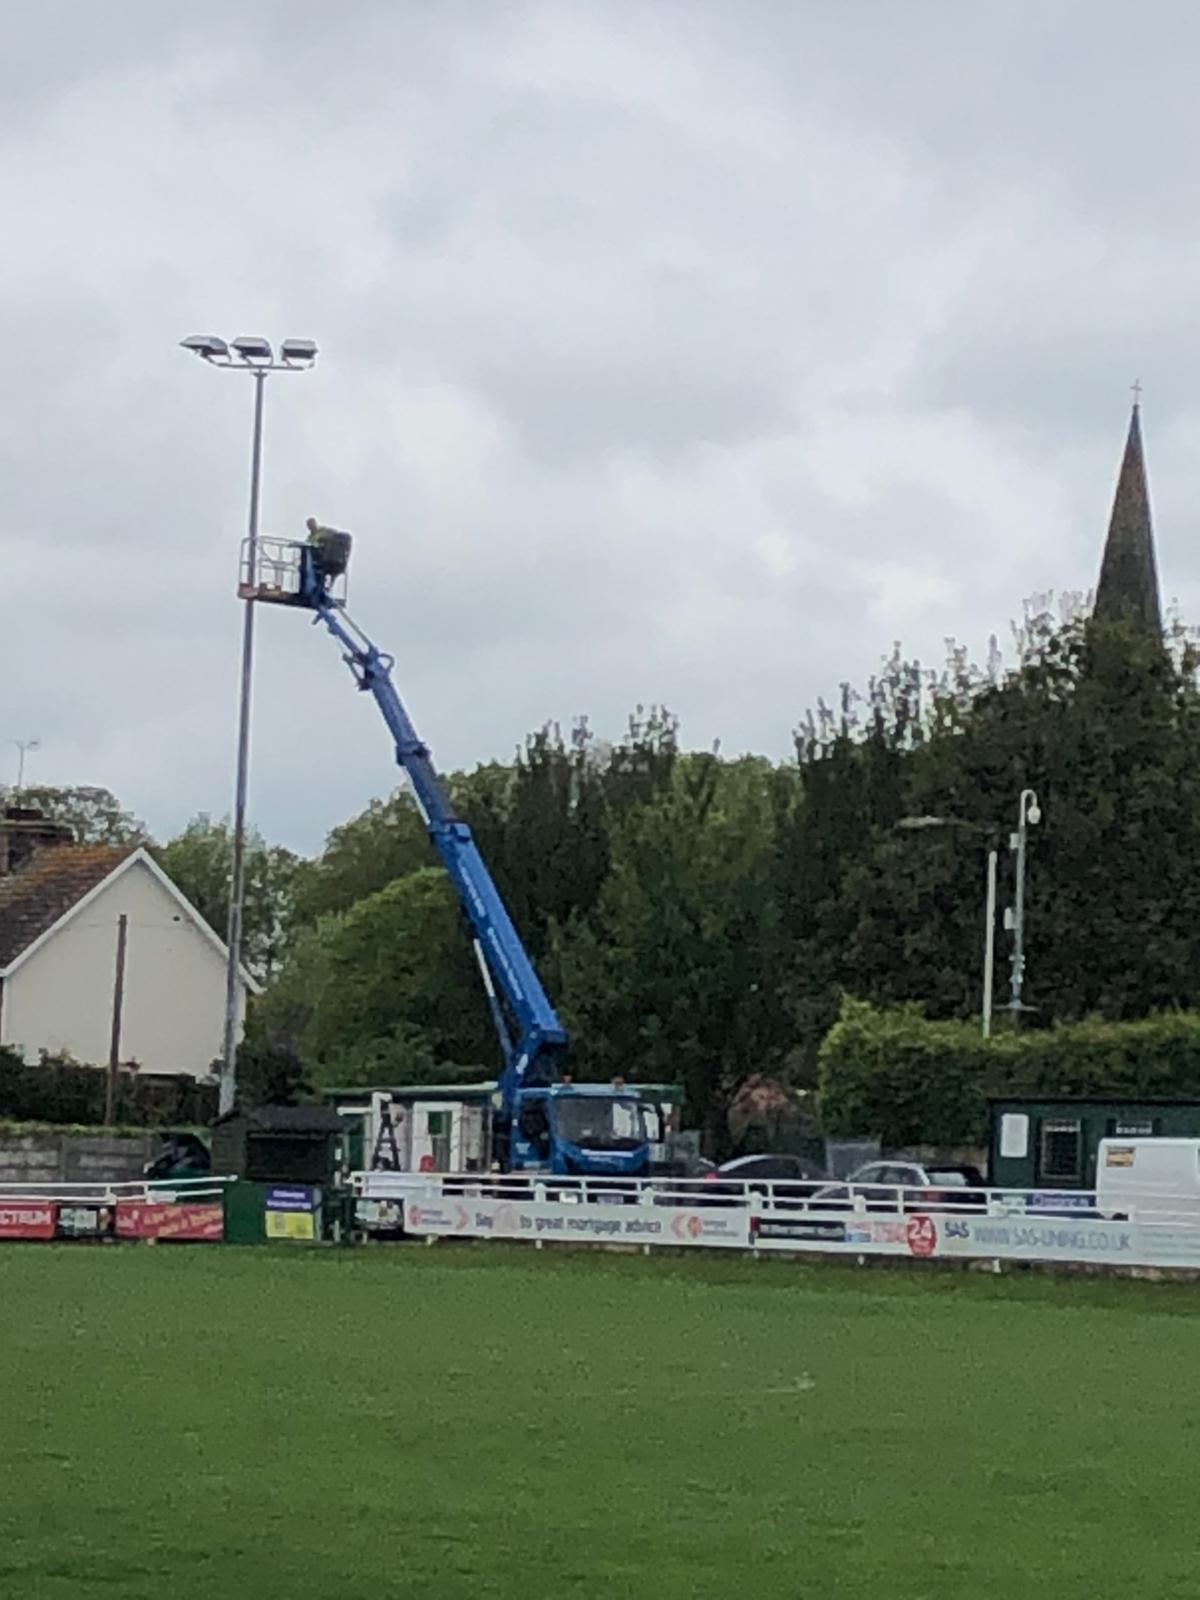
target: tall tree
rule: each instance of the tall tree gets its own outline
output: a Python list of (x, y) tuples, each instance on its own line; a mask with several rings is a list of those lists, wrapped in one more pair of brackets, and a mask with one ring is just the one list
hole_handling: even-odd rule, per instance
[(940, 679), (931, 679), (917, 662), (903, 658), (898, 646), (862, 696), (843, 684), (837, 711), (821, 703), (796, 733), (796, 768), (774, 774), (775, 861), (772, 880), (788, 954), (783, 984), (785, 1000), (793, 1020), (803, 1077), (815, 1082), (817, 1047), (837, 1014), (841, 989), (857, 980), (846, 959), (855, 936), (858, 913), (847, 886), (870, 858), (876, 836), (899, 820), (904, 803), (902, 789), (906, 765), (928, 736), (938, 684), (949, 695), (962, 696), (974, 677), (963, 656), (953, 655)]
[[(905, 765), (900, 801), (908, 812), (946, 816), (995, 829), (1001, 843), (1002, 897), (1012, 897), (1012, 863), (1005, 846), (1023, 787), (1035, 789), (1042, 803), (1042, 823), (1030, 831), (1027, 870), (1027, 998), (1043, 1020), (1069, 1020), (1093, 1013), (1116, 1019), (1200, 1001), (1200, 700), (1191, 653), (1166, 651), (1158, 638), (1130, 625), (1080, 621), (1040, 632), (1017, 670), (958, 705), (942, 705), (933, 734)], [(978, 1009), (982, 919), (983, 852), (979, 843), (947, 834), (902, 838), (891, 833), (876, 835), (845, 891), (845, 906), (854, 926), (840, 966), (845, 988), (878, 1001), (920, 998), (936, 1016), (970, 1015)]]
[(570, 923), (560, 934), (565, 1010), (577, 1034), (576, 1066), (580, 1076), (621, 1074), (632, 1080), (681, 1082), (692, 1116), (704, 1125), (708, 1147), (720, 1153), (727, 1141), (726, 1109), (745, 1078), (780, 1064), (791, 1033), (778, 1001), (778, 928), (771, 888), (771, 821), (765, 780), (769, 764), (751, 759), (726, 764), (713, 755), (679, 756), (669, 789), (629, 812), (613, 835), (612, 871), (600, 895), (593, 921)]
[(485, 1077), (497, 1069), (498, 1046), (457, 903), (444, 873), (433, 867), (404, 876), (351, 908), (298, 932), (277, 980), (255, 1004), (248, 1034), (255, 1047), (282, 1039), (294, 1047), (317, 1085), (456, 1076)]
[(373, 799), (362, 813), (331, 831), (321, 856), (297, 876), (294, 912), (297, 922), (311, 923), (327, 913), (342, 912), (401, 877), (430, 865), (437, 860), (424, 824), (407, 788), (399, 786), (387, 800)]

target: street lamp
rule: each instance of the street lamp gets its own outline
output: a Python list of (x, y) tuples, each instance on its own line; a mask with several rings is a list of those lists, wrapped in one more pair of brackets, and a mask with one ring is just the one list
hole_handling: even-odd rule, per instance
[(1022, 999), (1025, 965), (1024, 933), (1025, 929), (1025, 887), (1027, 828), (1040, 823), (1041, 811), (1034, 789), (1026, 788), (1020, 792), (1018, 814), (1018, 830), (1010, 836), (1010, 850), (1016, 853), (1015, 892), (1014, 907), (1006, 911), (1005, 927), (1013, 933), (1009, 1008), (1016, 1019), (1022, 1012), (1034, 1009), (1025, 1005)]
[(19, 752), (16, 792), (20, 793), (23, 788), (24, 769), (27, 755), (40, 749), (40, 740), (35, 738), (26, 740), (13, 739), (9, 741)]
[[(245, 833), (249, 748), (249, 731), (255, 608), (249, 599), (245, 603), (241, 664), (233, 850), (227, 930), (227, 964), (224, 1030), (218, 1108), (220, 1115), (232, 1109), (235, 1096), (236, 1049), (245, 883)], [(255, 384), (247, 555), (248, 575), (253, 583), (257, 570), (264, 394), (265, 380), (270, 373), (308, 370), (315, 362), (318, 348), (312, 340), (288, 339), (281, 343), (277, 360), (269, 342), (258, 336), (240, 336), (228, 342), (215, 335), (194, 335), (180, 343), (211, 366), (251, 374)]]
[(995, 828), (973, 823), (963, 819), (933, 815), (903, 817), (896, 824), (896, 828), (907, 831), (922, 831), (930, 829), (951, 829), (968, 832), (984, 838), (989, 842), (986, 864), (985, 924), (985, 947), (982, 989), (982, 1036), (990, 1039), (993, 1003), (998, 852), (996, 842), (998, 833)]

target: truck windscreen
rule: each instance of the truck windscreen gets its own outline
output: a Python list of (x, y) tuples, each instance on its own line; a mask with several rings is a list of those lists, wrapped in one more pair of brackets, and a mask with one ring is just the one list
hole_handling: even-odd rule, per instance
[(646, 1126), (643, 1106), (634, 1098), (606, 1098), (598, 1096), (569, 1095), (554, 1098), (553, 1106), (558, 1136), (574, 1144), (591, 1149), (632, 1150), (647, 1142), (650, 1136)]

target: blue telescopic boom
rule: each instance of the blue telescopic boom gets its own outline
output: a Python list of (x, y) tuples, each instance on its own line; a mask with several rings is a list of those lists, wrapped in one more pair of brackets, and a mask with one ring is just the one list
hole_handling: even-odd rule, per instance
[[(440, 777), (399, 696), (392, 677), (394, 658), (378, 649), (329, 595), (325, 583), (314, 583), (308, 603), (341, 646), (359, 689), (371, 693), (393, 738), (396, 760), (406, 773), (425, 825), (452, 881), (473, 932), (506, 1061), (499, 1085), (506, 1110), (513, 1111), (518, 1088), (556, 1082), (567, 1043), (566, 1033), (544, 989), (466, 823), (456, 815)], [(515, 1038), (510, 1040), (496, 1002), (496, 990), (503, 999), (514, 1024)]]

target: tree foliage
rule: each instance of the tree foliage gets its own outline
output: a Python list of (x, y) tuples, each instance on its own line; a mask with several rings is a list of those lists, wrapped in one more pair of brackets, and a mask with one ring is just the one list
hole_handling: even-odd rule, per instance
[(145, 825), (123, 807), (115, 795), (106, 788), (82, 785), (73, 787), (25, 786), (18, 795), (11, 790), (8, 795), (9, 802), (38, 810), (50, 820), (67, 825), (73, 832), (76, 843), (115, 845), (143, 843), (148, 837)]
[[(269, 981), (279, 963), (294, 915), (294, 902), (300, 868), (299, 858), (282, 846), (267, 844), (260, 834), (252, 830), (246, 840), (242, 941), (245, 965), (258, 976)], [(183, 832), (154, 851), (159, 863), (222, 941), (227, 937), (229, 897), (233, 865), (233, 832), (228, 820), (215, 821), (202, 812), (189, 822)]]
[(489, 1017), (455, 897), (443, 872), (425, 866), (355, 903), (347, 912), (328, 915), (296, 936), (280, 978), (254, 1003), (246, 1043), (252, 1051), (289, 1048), (304, 1062), (314, 1084), (321, 1087), (378, 1082), (432, 1081), (439, 1076), (484, 1077), (495, 1053)]
[(363, 813), (331, 831), (322, 855), (298, 874), (295, 889), (294, 917), (298, 924), (309, 925), (324, 915), (346, 911), (359, 901), (413, 872), (433, 864), (437, 861), (423, 822), (407, 789), (398, 789), (386, 800), (373, 799)]
[[(41, 1051), (37, 1064), (26, 1063), (21, 1049), (3, 1045), (0, 1049), (0, 1119), (66, 1125), (101, 1126), (107, 1110), (108, 1068), (76, 1061), (68, 1056)], [(139, 1074), (135, 1063), (127, 1063), (118, 1070), (114, 1114), (115, 1124), (139, 1127), (158, 1127), (207, 1122), (216, 1111), (217, 1087), (186, 1074), (150, 1077)]]
[[(946, 1095), (980, 1096), (1008, 1046), (1001, 1028), (986, 1062), (976, 1042), (984, 938), (985, 841), (989, 829), (998, 844), (1002, 905), (1013, 897), (1013, 862), (1007, 845), (1022, 788), (1037, 790), (1043, 820), (1028, 833), (1026, 998), (1038, 1008), (1026, 1026), (1031, 1041), (1069, 1025), (1127, 1021), (1200, 1006), (1200, 694), (1189, 644), (1032, 612), (1018, 632), (1016, 664), (1005, 670), (994, 647), (980, 668), (956, 645), (935, 671), (894, 651), (860, 695), (848, 687), (801, 721), (794, 760), (782, 763), (681, 753), (675, 719), (663, 710), (638, 711), (616, 743), (597, 741), (585, 723), (535, 732), (512, 761), (452, 776), (448, 784), (572, 1033), (576, 1076), (665, 1078), (685, 1085), (691, 1113), (717, 1151), (725, 1140), (725, 1107), (747, 1076), (764, 1072), (815, 1083), (819, 1048), (847, 993), (886, 1010), (891, 1042), (903, 1058), (908, 1001), (961, 1052), (945, 1068)], [(495, 1070), (498, 1055), (453, 899), (412, 803), (400, 792), (337, 830), (296, 891), (295, 929), (286, 964), (257, 1011), (323, 1081)], [(827, 1055), (821, 1082), (840, 1123), (879, 1116), (866, 1102), (835, 1094)], [(909, 1117), (903, 1095), (879, 1080), (873, 1093), (894, 1094), (893, 1128), (938, 1119), (927, 1097)], [(907, 832), (896, 825), (918, 815), (969, 825)], [(1005, 1000), (1006, 939), (998, 932), (997, 1000)]]
[(915, 1004), (880, 1009), (851, 999), (821, 1045), (821, 1111), (827, 1129), (834, 1134), (874, 1134), (892, 1148), (918, 1142), (953, 1145), (986, 1141), (988, 1096), (1124, 1096), (1131, 1100), (1200, 1096), (1200, 1012), (1176, 1013), (1117, 1023), (1089, 1020), (985, 1040), (977, 1027), (961, 1022), (928, 1020)]
[[(401, 791), (334, 831), (320, 860), (299, 872), (286, 965), (256, 1007), (246, 1049), (262, 1051), (270, 1040), (291, 1040), (319, 1083), (430, 1081), (438, 1077), (478, 1078), (498, 1071), (499, 1050), (462, 916), (412, 801)], [(556, 726), (532, 734), (511, 767), (492, 764), (447, 780), (453, 806), (470, 826), (515, 921), (550, 988), (557, 991), (558, 928), (591, 917), (611, 870), (612, 833), (670, 783), (677, 757), (675, 720), (664, 709), (638, 710), (616, 744), (598, 744), (582, 721), (565, 738)]]
[(765, 764), (751, 760), (722, 764), (714, 754), (679, 758), (670, 785), (626, 815), (611, 837), (612, 865), (592, 918), (573, 917), (560, 935), (564, 1009), (576, 1028), (579, 1074), (682, 1083), (692, 1115), (705, 1123), (711, 1147), (721, 1148), (728, 1103), (746, 1079), (781, 1060), (790, 1041), (779, 1002), (780, 947), (776, 904), (771, 889), (771, 835)]

